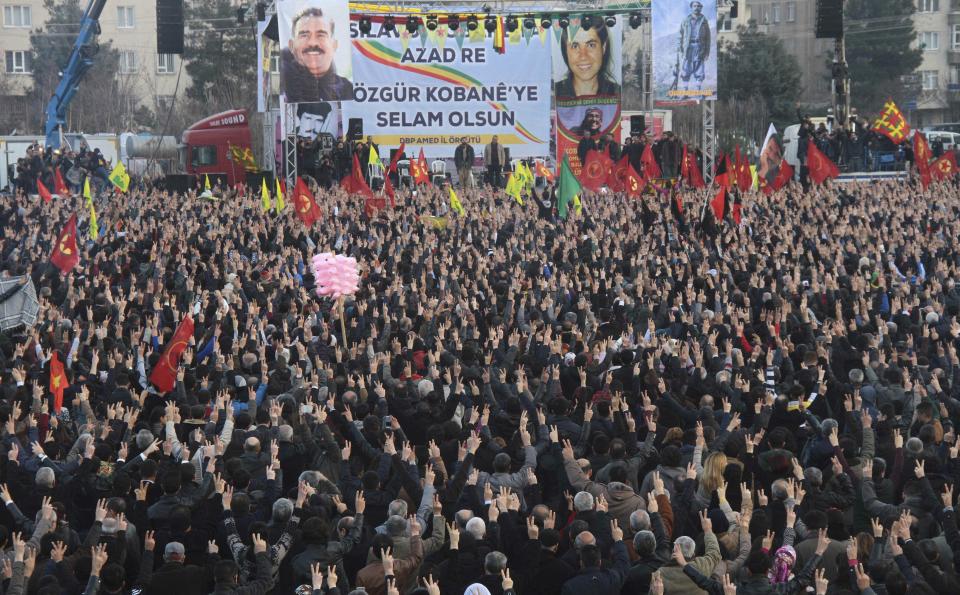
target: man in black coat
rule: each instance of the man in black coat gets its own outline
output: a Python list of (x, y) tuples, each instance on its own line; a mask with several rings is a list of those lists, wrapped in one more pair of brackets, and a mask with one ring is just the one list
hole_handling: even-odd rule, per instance
[(600, 550), (598, 547), (590, 545), (583, 547), (580, 551), (580, 558), (581, 570), (577, 575), (565, 582), (561, 591), (562, 595), (573, 595), (583, 593), (590, 593), (594, 595), (615, 595), (619, 594), (629, 569), (629, 559), (623, 540), (623, 531), (614, 519), (611, 523), (611, 534), (614, 542), (611, 551), (613, 562), (613, 568), (603, 568)]

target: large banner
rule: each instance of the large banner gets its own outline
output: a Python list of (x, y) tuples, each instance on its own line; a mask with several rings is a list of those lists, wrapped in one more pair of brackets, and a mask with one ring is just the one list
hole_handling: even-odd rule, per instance
[(549, 36), (534, 35), (515, 44), (507, 44), (503, 54), (494, 50), (494, 36), (483, 31), (483, 23), (473, 35), (466, 35), (464, 24), (454, 33), (442, 22), (434, 32), (421, 27), (411, 35), (401, 23), (394, 32), (383, 30), (381, 22), (374, 20), (370, 33), (361, 33), (355, 21), (350, 28), (353, 41), (354, 101), (343, 103), (343, 119), (362, 118), (364, 134), (372, 136), (382, 151), (405, 143), (408, 151), (418, 152), (421, 146), (428, 158), (451, 158), (460, 141), (467, 140), (479, 157), (494, 135), (509, 150), (511, 158), (549, 155), (550, 108), (551, 94)]
[(570, 18), (569, 26), (562, 30), (556, 22), (553, 49), (553, 75), (557, 121), (557, 158), (560, 163), (566, 154), (574, 174), (579, 175), (581, 164), (577, 149), (582, 140), (609, 134), (616, 140), (620, 137), (622, 66), (622, 18), (618, 18), (616, 24), (609, 28), (595, 16), (589, 29), (582, 27), (580, 17)]
[(653, 3), (652, 13), (653, 47), (653, 79), (652, 83), (654, 102), (676, 102), (715, 98), (717, 93), (717, 35), (715, 24), (717, 20), (717, 0), (658, 0)]

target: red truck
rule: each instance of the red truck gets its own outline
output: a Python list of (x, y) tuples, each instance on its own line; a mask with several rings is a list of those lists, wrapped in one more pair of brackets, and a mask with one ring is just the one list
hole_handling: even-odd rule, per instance
[(253, 161), (248, 111), (242, 109), (222, 112), (208, 117), (195, 123), (183, 132), (180, 148), (180, 161), (186, 173), (197, 176), (197, 180), (202, 180), (205, 174), (209, 175), (213, 184), (215, 179), (225, 180), (231, 187), (246, 180), (244, 163), (236, 158), (239, 154), (246, 154)]

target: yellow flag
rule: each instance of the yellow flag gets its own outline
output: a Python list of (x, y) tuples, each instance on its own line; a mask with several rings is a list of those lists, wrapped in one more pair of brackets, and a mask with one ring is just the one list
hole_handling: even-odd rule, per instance
[(506, 194), (514, 198), (520, 206), (524, 205), (521, 195), (522, 182), (520, 180), (519, 171), (509, 175), (505, 190)]
[(211, 186), (210, 182), (209, 177), (206, 173), (205, 176), (204, 189), (207, 190), (211, 190)]
[(573, 203), (574, 209), (577, 215), (581, 214), (583, 209), (582, 202), (581, 202), (579, 194), (573, 196)]
[(285, 209), (285, 203), (283, 194), (282, 189), (280, 185), (279, 178), (275, 178), (276, 190), (276, 200), (275, 207), (277, 214)]
[(125, 168), (122, 162), (118, 162), (109, 175), (109, 180), (118, 188), (123, 192), (127, 192), (129, 187), (130, 177)]
[(261, 195), (262, 205), (262, 209), (265, 213), (271, 209), (271, 203), (269, 191), (267, 186), (265, 176), (262, 180)]
[(95, 210), (92, 198), (88, 198), (87, 202), (90, 211), (89, 234), (90, 239), (97, 240), (99, 236), (99, 229)]
[(368, 161), (368, 165), (380, 164), (380, 158), (377, 151), (375, 147), (371, 143)]
[(84, 181), (83, 196), (88, 202), (92, 201), (92, 196), (89, 181), (89, 177), (85, 177)]
[(464, 208), (462, 204), (451, 186), (448, 187), (449, 192), (450, 202), (451, 209), (456, 212), (460, 216), (464, 216), (465, 212)]

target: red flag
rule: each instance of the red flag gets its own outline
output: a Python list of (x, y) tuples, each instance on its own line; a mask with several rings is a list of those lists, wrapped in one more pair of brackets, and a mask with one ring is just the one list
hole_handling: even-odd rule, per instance
[(77, 219), (76, 212), (70, 218), (59, 235), (50, 259), (51, 263), (61, 270), (64, 275), (79, 263), (79, 254), (76, 239), (76, 235), (77, 231), (76, 227)]
[(553, 182), (554, 178), (553, 173), (549, 171), (546, 167), (545, 162), (538, 160), (536, 162), (536, 174), (550, 182)]
[(955, 154), (952, 150), (947, 152), (931, 164), (930, 171), (934, 179), (939, 180), (946, 180), (960, 173), (960, 169), (956, 160)]
[(823, 183), (826, 179), (838, 177), (840, 172), (837, 166), (818, 149), (814, 143), (808, 140), (807, 160), (810, 178), (818, 185)]
[(612, 173), (607, 180), (607, 184), (610, 189), (615, 192), (625, 192), (628, 188), (628, 183), (627, 178), (630, 165), (628, 156), (625, 155), (614, 165)]
[(373, 193), (363, 176), (362, 171), (357, 154), (353, 154), (353, 164), (351, 173), (343, 178), (340, 183), (343, 188), (350, 194), (359, 194), (369, 199), (373, 197)]
[(171, 339), (151, 373), (149, 380), (162, 392), (170, 392), (174, 388), (181, 355), (187, 347), (188, 343), (194, 332), (194, 322), (188, 314), (180, 323)]
[(47, 203), (51, 202), (52, 196), (50, 192), (40, 179), (37, 179), (38, 192), (43, 201)]
[(738, 144), (735, 151), (736, 173), (737, 185), (742, 190), (746, 190), (752, 187), (753, 182), (748, 159), (745, 154), (741, 154), (739, 146)]
[(64, 370), (63, 362), (60, 362), (58, 352), (54, 351), (50, 363), (50, 390), (54, 397), (54, 409), (55, 413), (59, 414), (62, 408), (63, 402), (63, 394), (68, 382)]
[(625, 175), (623, 181), (624, 190), (629, 196), (634, 197), (640, 196), (645, 185), (645, 181), (635, 170), (629, 162), (627, 162)]
[(920, 176), (923, 188), (927, 188), (931, 182), (930, 162), (932, 157), (932, 152), (924, 135), (918, 130), (914, 136), (913, 144), (914, 146), (914, 158), (917, 169)]
[(294, 202), (297, 214), (307, 227), (311, 227), (320, 217), (319, 209), (311, 192), (304, 181), (298, 176), (296, 181), (296, 185), (294, 191)]
[[(762, 185), (763, 192), (768, 195), (784, 187), (789, 181), (793, 179), (794, 174), (794, 170), (786, 160), (782, 158), (777, 175), (771, 183)], [(760, 180), (765, 180), (761, 176)]]
[(732, 186), (732, 176), (731, 172), (732, 168), (729, 161), (729, 157), (721, 152), (717, 159), (714, 180), (718, 185), (728, 189)]
[(721, 187), (715, 198), (710, 203), (713, 213), (717, 222), (723, 221), (726, 208), (726, 196), (727, 190), (725, 187)]
[(419, 153), (418, 162), (422, 175), (424, 183), (431, 183), (430, 172), (424, 153), (422, 146)]
[(653, 154), (651, 143), (647, 143), (644, 149), (641, 157), (642, 173), (644, 177), (649, 179), (654, 178), (660, 178), (662, 174)]
[(731, 214), (734, 221), (737, 225), (740, 225), (742, 218), (742, 204), (741, 193), (738, 189), (734, 193), (734, 199)]
[(905, 119), (903, 114), (892, 100), (885, 103), (884, 108), (874, 123), (872, 130), (882, 134), (896, 144), (899, 144), (906, 140), (911, 130), (910, 126)]
[(389, 196), (391, 208), (396, 208), (395, 199), (395, 191), (392, 185), (389, 174), (384, 177), (384, 192)]
[(391, 160), (389, 168), (387, 173), (392, 173), (396, 171), (398, 161), (404, 154), (405, 147), (405, 143), (401, 143), (400, 147), (398, 149), (394, 154)]
[(594, 192), (599, 192), (607, 179), (605, 163), (600, 152), (596, 150), (588, 150), (581, 172), (580, 181), (584, 188)]
[(706, 186), (694, 153), (688, 150), (686, 145), (684, 145), (681, 167), (681, 177), (686, 184), (693, 188), (703, 188)]
[(54, 183), (55, 187), (54, 190), (56, 194), (62, 197), (70, 197), (70, 191), (63, 178), (59, 167), (54, 167)]

